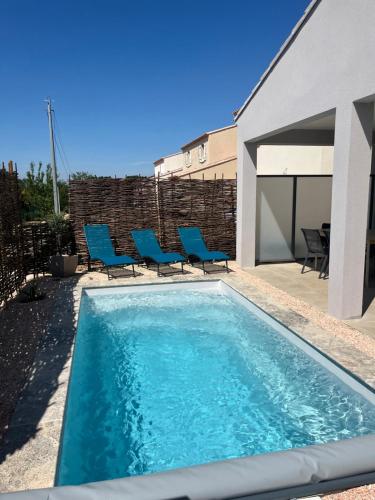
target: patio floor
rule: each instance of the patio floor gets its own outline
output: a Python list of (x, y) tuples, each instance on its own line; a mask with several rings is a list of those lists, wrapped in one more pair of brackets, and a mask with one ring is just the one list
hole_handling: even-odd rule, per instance
[[(278, 264), (263, 264), (246, 271), (251, 275), (260, 278), (268, 283), (305, 302), (327, 314), (328, 290), (328, 279), (318, 279), (318, 272), (313, 269), (307, 268), (303, 275), (301, 272), (302, 265), (298, 263), (282, 263)], [(364, 301), (365, 312), (362, 318), (351, 320), (345, 320), (346, 324), (375, 339), (375, 283), (372, 281), (369, 288), (365, 290)]]
[[(375, 388), (375, 335), (367, 332), (371, 325), (365, 320), (359, 320), (358, 325), (363, 327), (363, 332), (354, 329), (351, 321), (349, 326), (324, 314), (327, 281), (318, 280), (315, 272), (300, 276), (298, 264), (263, 266), (243, 271), (232, 261), (229, 266), (234, 271), (229, 274), (217, 272), (204, 277), (201, 270), (188, 267), (185, 275), (177, 274), (160, 278), (151, 270), (138, 267), (139, 274), (136, 278), (121, 276), (108, 282), (106, 275), (96, 272), (84, 272), (63, 280), (57, 280), (47, 277), (42, 280), (41, 286), (47, 293), (47, 299), (29, 304), (11, 303), (6, 311), (0, 311), (8, 321), (0, 321), (0, 325), (11, 324), (13, 336), (20, 335), (28, 328), (37, 329), (40, 333), (39, 346), (28, 367), (18, 370), (16, 358), (23, 359), (24, 351), (30, 349), (27, 344), (12, 357), (12, 381), (6, 381), (4, 386), (9, 402), (0, 433), (5, 431), (5, 437), (0, 446), (0, 492), (6, 492), (52, 486), (54, 478), (70, 369), (77, 315), (82, 287), (123, 285), (144, 283), (211, 279), (222, 279), (287, 326), (355, 373)], [(10, 333), (8, 328), (0, 328), (0, 346), (3, 338)], [(346, 496), (352, 494), (344, 493), (339, 498), (374, 498), (374, 496)], [(23, 374), (18, 384), (6, 386), (8, 382), (13, 384), (18, 374)], [(22, 380), (23, 389), (21, 397), (19, 391)], [(369, 314), (373, 306), (368, 309)]]

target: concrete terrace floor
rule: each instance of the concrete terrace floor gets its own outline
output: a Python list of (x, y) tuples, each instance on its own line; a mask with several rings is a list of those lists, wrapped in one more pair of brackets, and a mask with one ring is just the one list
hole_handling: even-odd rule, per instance
[[(229, 274), (216, 272), (204, 277), (201, 270), (187, 267), (187, 273), (160, 278), (151, 270), (137, 268), (140, 274), (136, 278), (120, 275), (115, 279), (108, 281), (106, 275), (98, 272), (77, 273), (74, 277), (58, 280), (47, 277), (42, 280), (42, 286), (48, 294), (45, 300), (28, 304), (12, 303), (5, 314), (15, 319), (12, 325), (13, 334), (18, 330), (23, 331), (28, 325), (43, 330), (35, 357), (20, 398), (15, 396), (13, 415), (6, 429), (5, 437), (0, 450), (0, 493), (53, 486), (65, 403), (81, 292), (83, 287), (128, 285), (132, 284), (209, 279), (222, 279), (273, 316), (357, 375), (375, 388), (375, 335), (366, 319), (346, 324), (325, 314), (325, 299), (327, 291), (327, 281), (318, 280), (315, 272), (300, 276), (298, 264), (283, 264), (240, 270), (234, 261), (229, 266), (234, 271)], [(334, 495), (334, 499), (375, 498), (375, 489), (370, 487)], [(361, 329), (355, 331), (352, 324)]]
[[(328, 297), (328, 279), (318, 279), (318, 272), (310, 268), (306, 268), (304, 274), (301, 274), (302, 265), (299, 263), (281, 263), (279, 264), (263, 264), (247, 270), (251, 276), (257, 277), (295, 297), (309, 304), (322, 312), (327, 313)], [(345, 320), (346, 324), (375, 339), (375, 285), (374, 281), (370, 281), (370, 288), (365, 289), (364, 297), (365, 309), (363, 317), (359, 319)]]

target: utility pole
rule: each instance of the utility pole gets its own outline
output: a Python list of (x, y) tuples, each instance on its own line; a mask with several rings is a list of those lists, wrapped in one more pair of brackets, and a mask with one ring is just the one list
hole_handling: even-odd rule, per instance
[(53, 127), (52, 114), (53, 110), (51, 104), (51, 100), (49, 97), (46, 102), (47, 102), (47, 110), (49, 127), (50, 137), (51, 161), (52, 176), (53, 188), (54, 208), (55, 214), (60, 215), (60, 203), (58, 186), (57, 181), (57, 174), (55, 152), (54, 132)]

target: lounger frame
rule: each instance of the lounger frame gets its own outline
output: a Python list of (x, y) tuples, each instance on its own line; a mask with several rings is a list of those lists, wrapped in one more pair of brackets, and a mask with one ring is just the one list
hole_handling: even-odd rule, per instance
[(100, 272), (106, 272), (108, 279), (108, 280), (112, 279), (110, 275), (110, 268), (115, 267), (125, 267), (123, 268), (130, 266), (132, 267), (132, 271), (133, 277), (136, 277), (136, 273), (135, 271), (134, 264), (125, 264), (109, 265), (105, 265), (103, 261), (100, 259), (91, 259), (89, 255), (88, 258), (88, 272), (91, 272), (92, 268), (91, 267), (91, 262), (92, 260), (100, 262), (103, 264), (100, 268)]
[[(160, 265), (167, 265), (172, 264), (178, 262), (174, 262), (162, 264), (154, 260), (153, 258), (149, 257), (143, 257), (143, 260), (145, 265), (148, 270), (150, 265), (151, 264), (155, 264), (157, 267), (157, 276), (159, 277), (163, 277), (167, 276), (171, 274), (176, 274), (180, 272), (180, 271), (177, 271), (173, 273), (168, 273), (168, 274), (160, 272)], [(181, 265), (181, 274), (184, 274), (185, 271), (183, 265), (184, 267), (184, 263), (182, 260), (180, 263)]]
[[(221, 262), (223, 261), (207, 260), (203, 260), (199, 259), (196, 255), (192, 254), (186, 254), (187, 259), (190, 265), (195, 268), (194, 263), (201, 263), (202, 265), (203, 274), (209, 274), (218, 272), (216, 269), (212, 271), (209, 271), (205, 269), (205, 263), (212, 263)], [(228, 273), (231, 271), (230, 270), (228, 266), (228, 261), (226, 258), (225, 263), (225, 265), (220, 267), (224, 268), (222, 269)]]

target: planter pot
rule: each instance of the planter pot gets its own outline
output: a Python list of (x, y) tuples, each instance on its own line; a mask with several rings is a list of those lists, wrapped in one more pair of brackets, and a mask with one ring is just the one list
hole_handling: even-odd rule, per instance
[(50, 271), (53, 277), (66, 277), (74, 275), (78, 264), (78, 255), (71, 255), (73, 256), (67, 255), (50, 256)]

